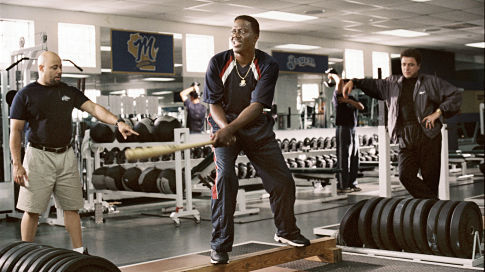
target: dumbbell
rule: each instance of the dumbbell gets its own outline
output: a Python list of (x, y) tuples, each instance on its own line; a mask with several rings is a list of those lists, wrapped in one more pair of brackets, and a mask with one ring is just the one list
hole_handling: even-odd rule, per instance
[[(327, 76), (327, 80), (324, 81), (324, 85), (328, 88), (334, 87), (336, 84), (336, 82), (331, 78)], [(331, 74), (336, 74), (337, 76), (338, 72), (333, 68), (328, 68), (325, 72), (326, 75)]]
[(289, 140), (285, 138), (281, 143), (280, 147), (283, 153), (284, 152), (289, 152)]
[(298, 168), (303, 168), (305, 167), (305, 163), (302, 159), (298, 158), (295, 158), (295, 162), (296, 162)]
[(298, 165), (294, 159), (292, 158), (287, 158), (287, 161), (286, 161), (289, 166), (289, 168), (297, 168), (298, 166)]
[(252, 178), (256, 176), (256, 171), (253, 165), (249, 162), (245, 165), (247, 166), (247, 171), (246, 178)]
[(368, 146), (372, 146), (376, 143), (374, 143), (374, 138), (373, 137), (369, 137), (367, 140), (367, 144)]
[(205, 158), (211, 154), (212, 152), (212, 147), (210, 146), (207, 146), (203, 147), (203, 157)]
[(368, 144), (368, 137), (367, 135), (363, 135), (362, 138), (362, 144), (360, 145), (364, 146), (367, 146)]
[(309, 137), (305, 137), (303, 141), (303, 146), (310, 146), (311, 139)]
[(323, 137), (319, 137), (317, 140), (317, 145), (318, 149), (325, 149), (325, 144), (324, 139)]
[(325, 168), (326, 166), (326, 161), (322, 158), (324, 157), (318, 157), (317, 155), (316, 167), (319, 168)]
[(313, 150), (317, 150), (318, 148), (318, 142), (317, 138), (313, 137), (310, 142), (310, 148)]
[(330, 137), (325, 137), (324, 142), (324, 149), (331, 149), (331, 141)]
[(331, 141), (331, 147), (332, 149), (336, 148), (337, 145), (336, 142), (337, 144), (336, 137), (334, 136), (332, 137), (330, 143)]
[(363, 141), (363, 136), (362, 135), (358, 135), (359, 146), (364, 146)]
[(281, 149), (281, 145), (282, 141), (280, 139), (276, 139), (277, 144), (280, 149)]
[(238, 178), (246, 178), (248, 170), (247, 172), (247, 165), (244, 163), (238, 163)]
[(109, 151), (105, 148), (100, 154), (100, 158), (102, 158), (105, 165), (113, 164), (115, 160), (115, 154), (113, 152)]
[(325, 160), (326, 164), (326, 168), (333, 168), (334, 166), (334, 162), (332, 158), (326, 158)]
[(201, 158), (203, 155), (203, 148), (201, 147), (196, 147), (194, 148), (193, 148), (192, 152), (193, 154), (193, 158), (196, 159)]
[(292, 138), (289, 142), (289, 149), (290, 153), (292, 151), (297, 151), (297, 140), (294, 138)]

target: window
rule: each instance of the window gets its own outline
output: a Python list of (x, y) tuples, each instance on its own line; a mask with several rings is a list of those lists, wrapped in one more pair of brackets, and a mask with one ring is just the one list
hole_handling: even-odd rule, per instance
[(34, 45), (34, 21), (16, 20), (4, 19), (0, 19), (0, 65), (5, 68), (9, 66), (12, 63), (11, 56), (12, 51), (20, 50), (20, 40), (22, 36), (25, 42), (24, 48), (33, 47)]
[(314, 101), (314, 99), (318, 98), (319, 94), (319, 84), (302, 84), (302, 101), (305, 102)]
[(373, 74), (373, 78), (378, 78), (378, 68), (381, 68), (382, 74), (382, 78), (387, 78), (390, 74), (390, 60), (389, 53), (383, 52), (372, 52), (372, 58)]
[[(77, 65), (81, 67), (96, 67), (96, 52), (95, 47), (96, 43), (95, 36), (95, 27), (91, 25), (71, 24), (63, 23), (58, 23), (58, 50), (59, 56), (63, 59), (68, 59), (72, 61)], [(63, 62), (63, 66), (74, 66), (69, 62)]]
[(363, 52), (362, 50), (346, 49), (345, 50), (344, 56), (345, 64), (345, 77), (348, 78), (364, 78), (364, 65)]
[(212, 36), (204, 35), (186, 34), (186, 66), (187, 72), (200, 72), (205, 73), (210, 59), (214, 54), (214, 37)]

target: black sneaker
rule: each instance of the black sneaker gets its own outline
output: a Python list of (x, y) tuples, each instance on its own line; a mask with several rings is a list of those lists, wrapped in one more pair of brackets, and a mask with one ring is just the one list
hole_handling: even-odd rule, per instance
[(299, 234), (294, 238), (281, 237), (276, 234), (275, 233), (274, 239), (275, 241), (297, 247), (302, 247), (310, 245), (310, 241), (306, 238), (303, 235)]
[(354, 192), (358, 192), (363, 190), (359, 187), (355, 186), (351, 186), (350, 189)]
[(227, 252), (218, 252), (214, 250), (211, 250), (210, 255), (212, 264), (227, 264), (229, 261), (229, 257)]

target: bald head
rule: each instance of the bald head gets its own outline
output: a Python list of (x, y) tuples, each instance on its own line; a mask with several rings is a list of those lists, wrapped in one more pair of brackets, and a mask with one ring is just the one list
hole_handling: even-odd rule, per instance
[(38, 58), (38, 70), (39, 76), (38, 83), (42, 85), (49, 86), (58, 84), (60, 81), (62, 73), (62, 63), (60, 57), (56, 53), (49, 51), (44, 51)]

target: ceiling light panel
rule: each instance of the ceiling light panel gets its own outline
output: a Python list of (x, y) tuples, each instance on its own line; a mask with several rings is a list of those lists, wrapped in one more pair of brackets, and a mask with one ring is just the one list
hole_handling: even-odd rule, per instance
[(318, 18), (314, 16), (304, 15), (293, 13), (284, 12), (276, 11), (270, 11), (261, 13), (253, 14), (254, 17), (269, 19), (276, 20), (292, 22), (299, 22), (317, 19)]
[(396, 36), (401, 37), (417, 37), (426, 36), (430, 34), (428, 33), (420, 32), (407, 30), (403, 29), (396, 29), (392, 30), (376, 32), (377, 34), (388, 35)]

